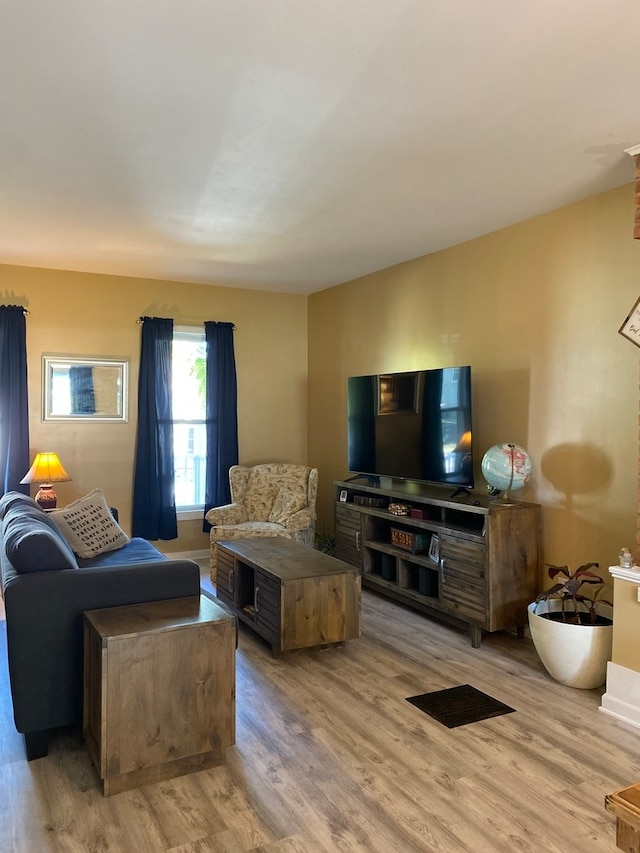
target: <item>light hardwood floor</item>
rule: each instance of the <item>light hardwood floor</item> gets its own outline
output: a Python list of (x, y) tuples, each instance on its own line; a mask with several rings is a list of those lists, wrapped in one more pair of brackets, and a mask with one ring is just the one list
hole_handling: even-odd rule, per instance
[[(342, 648), (288, 653), (274, 660), (266, 643), (241, 628), (237, 661), (237, 745), (228, 749), (224, 766), (105, 798), (78, 731), (65, 731), (55, 738), (48, 756), (28, 764), (12, 721), (4, 661), (0, 670), (0, 851), (22, 853), (100, 851), (199, 853), (206, 851), (253, 851), (287, 853), (315, 851), (415, 851), (493, 853), (520, 851), (563, 853), (615, 852), (615, 821), (604, 809), (604, 794), (640, 780), (640, 732), (599, 712), (600, 691), (579, 691), (557, 685), (546, 676), (529, 641), (504, 633), (484, 637), (481, 649), (473, 650), (466, 634), (366, 592), (363, 596), (363, 636)], [(467, 682), (513, 707), (516, 713), (449, 730), (406, 702), (406, 697)]]

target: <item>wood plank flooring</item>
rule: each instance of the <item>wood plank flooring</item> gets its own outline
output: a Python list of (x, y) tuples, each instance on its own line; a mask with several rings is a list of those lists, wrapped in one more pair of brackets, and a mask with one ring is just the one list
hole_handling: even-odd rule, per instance
[[(504, 633), (484, 637), (481, 648), (473, 651), (466, 634), (365, 591), (363, 595), (363, 635), (342, 648), (292, 652), (274, 660), (267, 645), (249, 631), (241, 628), (237, 661), (237, 745), (229, 749), (224, 766), (105, 798), (78, 731), (66, 731), (57, 736), (47, 757), (27, 764), (12, 718), (4, 660), (0, 667), (0, 850), (4, 853), (131, 851), (302, 853), (332, 851), (459, 853), (548, 853), (614, 853), (616, 820), (604, 809), (604, 796), (614, 789), (640, 781), (640, 732), (599, 712), (600, 691), (579, 691), (557, 685), (546, 676), (529, 641)], [(466, 682), (515, 708), (515, 713), (449, 730), (404, 700), (409, 696)]]

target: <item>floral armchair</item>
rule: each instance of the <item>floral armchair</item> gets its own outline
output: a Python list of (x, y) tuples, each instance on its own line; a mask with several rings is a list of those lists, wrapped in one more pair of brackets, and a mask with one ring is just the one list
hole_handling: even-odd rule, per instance
[(283, 536), (310, 547), (314, 547), (315, 537), (316, 504), (318, 481), (318, 470), (301, 465), (286, 463), (267, 463), (250, 467), (238, 465), (230, 467), (229, 478), (232, 503), (210, 509), (204, 518), (212, 525), (210, 532), (210, 574), (212, 582), (217, 582), (217, 543), (222, 540)]

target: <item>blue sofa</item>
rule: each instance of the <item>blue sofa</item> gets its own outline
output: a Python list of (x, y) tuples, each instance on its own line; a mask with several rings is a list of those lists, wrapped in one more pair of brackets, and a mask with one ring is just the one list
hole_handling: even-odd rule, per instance
[(92, 609), (200, 595), (200, 576), (198, 564), (190, 560), (169, 560), (146, 540), (134, 538), (122, 547), (89, 559), (77, 558), (54, 523), (30, 497), (17, 492), (9, 492), (0, 499), (1, 536), (0, 563), (1, 584), (6, 616), (8, 662), (15, 726), (24, 735), (27, 758), (31, 760), (46, 755), (52, 729), (81, 724), (83, 705), (83, 612)]

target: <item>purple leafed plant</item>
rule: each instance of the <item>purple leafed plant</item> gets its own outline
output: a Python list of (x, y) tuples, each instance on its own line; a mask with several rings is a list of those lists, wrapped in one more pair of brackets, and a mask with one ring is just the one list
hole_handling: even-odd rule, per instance
[[(536, 597), (536, 604), (551, 599), (561, 600), (561, 610), (538, 614), (547, 618), (572, 624), (611, 624), (611, 620), (596, 613), (596, 603), (611, 605), (611, 602), (600, 598), (604, 588), (604, 581), (602, 577), (590, 570), (599, 568), (599, 563), (592, 562), (581, 565), (572, 573), (567, 566), (548, 565), (548, 575), (556, 583)], [(584, 589), (589, 589), (590, 594), (585, 593)]]

